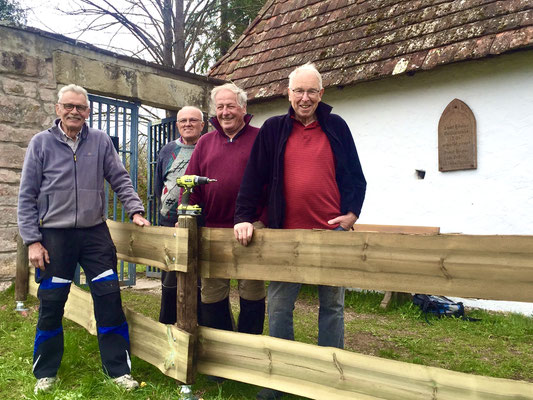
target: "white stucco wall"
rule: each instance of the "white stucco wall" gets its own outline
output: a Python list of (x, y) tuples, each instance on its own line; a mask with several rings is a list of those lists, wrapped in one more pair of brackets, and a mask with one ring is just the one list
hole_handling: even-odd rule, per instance
[[(533, 234), (533, 51), (524, 51), (493, 58), (444, 66), (428, 72), (420, 72), (412, 76), (399, 76), (340, 89), (335, 88), (327, 89), (323, 100), (334, 107), (334, 111), (345, 119), (352, 130), (368, 185), (360, 223), (379, 224), (439, 226), (442, 233), (458, 232), (470, 234)], [(445, 107), (455, 98), (464, 101), (474, 113), (477, 123), (477, 138), (478, 170), (447, 172), (443, 173), (438, 171), (438, 122)], [(255, 115), (253, 125), (259, 126), (270, 116), (287, 112), (288, 102), (285, 98), (268, 103), (250, 104), (248, 110)], [(426, 170), (425, 180), (417, 179), (415, 169)]]

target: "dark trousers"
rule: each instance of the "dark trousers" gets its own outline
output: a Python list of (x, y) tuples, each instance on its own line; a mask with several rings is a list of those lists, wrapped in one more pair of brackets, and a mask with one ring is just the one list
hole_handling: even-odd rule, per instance
[[(162, 291), (160, 309), (159, 322), (166, 324), (176, 324), (177, 320), (177, 275), (176, 271), (167, 272), (162, 270), (161, 275)], [(201, 300), (200, 283), (198, 280), (197, 295), (197, 315), (198, 321), (201, 321)]]
[(77, 264), (81, 265), (84, 270), (94, 303), (94, 310), (97, 327), (97, 335), (103, 369), (111, 378), (130, 373), (130, 349), (128, 327), (122, 308), (117, 272), (117, 264), (116, 251), (106, 224), (102, 224), (89, 228), (56, 229), (41, 228), (43, 246), (47, 249), (50, 257), (50, 263), (45, 265), (45, 271), (36, 270), (36, 282), (39, 283), (38, 296), (40, 304), (33, 358), (33, 373), (38, 378), (56, 376), (63, 354), (63, 334), (62, 319), (65, 305)]

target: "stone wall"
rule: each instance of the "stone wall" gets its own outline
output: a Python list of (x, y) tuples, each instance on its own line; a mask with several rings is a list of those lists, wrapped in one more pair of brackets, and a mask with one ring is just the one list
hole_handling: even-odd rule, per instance
[(84, 87), (91, 93), (133, 101), (174, 111), (185, 105), (194, 105), (206, 110), (209, 92), (213, 85), (222, 82), (217, 80), (160, 67), (109, 52), (57, 35), (33, 29), (23, 29), (0, 24), (0, 143), (0, 280), (13, 278), (15, 271), (17, 224), (16, 215), (18, 189), (25, 151), (30, 140), (34, 134), (51, 126), (55, 116), (54, 108), (58, 89), (65, 84), (75, 83)]

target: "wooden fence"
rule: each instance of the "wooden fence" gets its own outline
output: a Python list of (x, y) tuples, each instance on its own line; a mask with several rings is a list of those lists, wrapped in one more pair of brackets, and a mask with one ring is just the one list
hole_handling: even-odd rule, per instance
[[(177, 270), (181, 281), (195, 282), (197, 272), (204, 277), (260, 279), (335, 285), (392, 291), (415, 292), (467, 297), (533, 302), (533, 236), (486, 236), (405, 234), (395, 233), (294, 230), (256, 230), (252, 244), (245, 248), (236, 243), (231, 229), (202, 229), (197, 232), (195, 223), (190, 220), (180, 224), (185, 228), (143, 227), (107, 221), (120, 258), (127, 261), (153, 265), (165, 270)], [(479, 376), (373, 357), (334, 348), (327, 348), (262, 336), (215, 330), (190, 324), (195, 306), (196, 291), (182, 283), (177, 305), (189, 319), (182, 322), (181, 328), (161, 324), (126, 309), (132, 344), (132, 353), (156, 366), (165, 374), (183, 382), (192, 383), (197, 372), (273, 388), (315, 399), (533, 399), (533, 383)], [(89, 293), (72, 287), (65, 315), (95, 333)], [(37, 287), (31, 282), (29, 291), (35, 295)], [(23, 278), (16, 283), (24, 287)]]

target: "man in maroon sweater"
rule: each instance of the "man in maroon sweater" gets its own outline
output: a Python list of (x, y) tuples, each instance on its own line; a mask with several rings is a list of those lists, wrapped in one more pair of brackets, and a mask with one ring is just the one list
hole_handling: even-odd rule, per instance
[[(199, 175), (218, 180), (210, 184), (196, 187), (190, 198), (190, 204), (199, 204), (202, 208), (206, 227), (232, 228), (234, 223), (235, 202), (251, 149), (259, 130), (249, 124), (252, 116), (246, 113), (247, 94), (232, 83), (213, 88), (210, 99), (217, 115), (209, 120), (216, 129), (201, 137), (197, 143), (186, 171), (186, 175)], [(229, 301), (230, 279), (202, 278), (201, 299), (201, 325), (224, 330), (233, 330)], [(240, 312), (238, 320), (238, 332), (259, 334), (263, 332), (266, 293), (264, 281), (239, 280), (238, 285), (240, 300)]]

